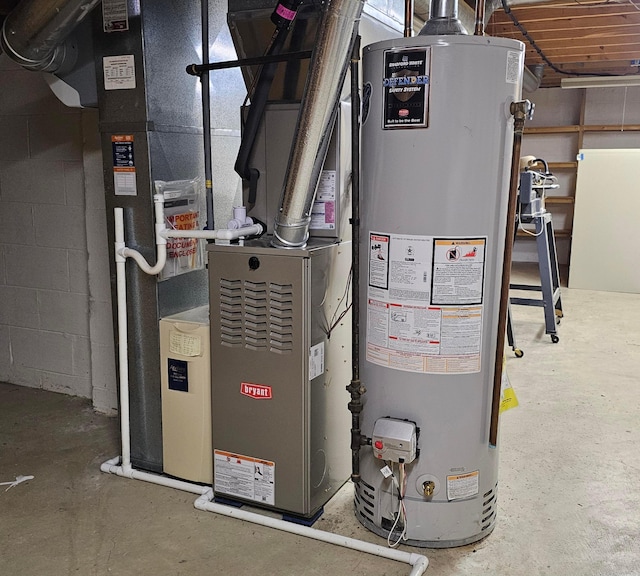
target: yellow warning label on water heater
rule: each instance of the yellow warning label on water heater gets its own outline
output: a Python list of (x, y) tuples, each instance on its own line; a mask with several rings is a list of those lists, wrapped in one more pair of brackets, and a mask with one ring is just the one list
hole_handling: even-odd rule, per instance
[(501, 381), (501, 395), (499, 412), (501, 413), (505, 411), (518, 406), (519, 404), (515, 392), (510, 383), (506, 370), (505, 362), (503, 360), (503, 367)]

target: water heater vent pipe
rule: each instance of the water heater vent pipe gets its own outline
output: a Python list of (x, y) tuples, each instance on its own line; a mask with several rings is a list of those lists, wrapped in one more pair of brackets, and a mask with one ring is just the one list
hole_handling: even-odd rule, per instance
[(458, 4), (457, 0), (431, 0), (430, 6), (429, 19), (419, 33), (420, 36), (429, 35), (462, 35), (467, 33), (458, 18)]

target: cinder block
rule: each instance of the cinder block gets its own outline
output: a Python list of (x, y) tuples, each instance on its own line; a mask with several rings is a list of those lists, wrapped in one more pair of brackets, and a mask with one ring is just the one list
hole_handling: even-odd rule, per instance
[(86, 250), (86, 237), (84, 208), (76, 206), (48, 206), (36, 205), (35, 210), (35, 219), (36, 241), (38, 245), (72, 249), (77, 250)]
[(73, 336), (72, 341), (73, 361), (72, 363), (73, 375), (90, 378), (91, 374), (91, 344), (89, 338), (77, 336)]
[(0, 201), (0, 214), (2, 214), (2, 223), (0, 226), (0, 243), (9, 244), (34, 245), (36, 237), (34, 226), (33, 209), (31, 205), (21, 203)]
[(5, 382), (9, 381), (11, 362), (10, 328), (0, 324), (0, 380)]
[(49, 332), (20, 328), (11, 328), (11, 335), (12, 349), (14, 364), (20, 366), (43, 371), (54, 372), (62, 374), (73, 375), (73, 336), (55, 332)]
[(88, 296), (84, 294), (78, 294), (70, 292), (50, 291), (40, 290), (37, 294), (37, 304), (40, 320), (40, 329), (88, 337), (89, 333), (89, 311)]
[(109, 416), (116, 416), (118, 410), (117, 395), (114, 384), (113, 389), (107, 388), (93, 388), (93, 406), (95, 410)]
[(88, 256), (86, 251), (82, 250), (68, 250), (69, 276), (69, 290), (76, 293), (85, 294), (89, 294), (88, 283)]
[(39, 329), (40, 325), (38, 310), (37, 291), (34, 289), (11, 287), (12, 286), (0, 286), (0, 324), (19, 327)]
[(82, 148), (81, 117), (79, 113), (73, 114), (64, 114), (29, 116), (29, 125), (30, 158), (40, 160), (71, 160), (82, 161)]
[(0, 244), (0, 285), (5, 285), (6, 283), (6, 271), (4, 251), (4, 247)]
[(22, 386), (39, 389), (41, 388), (40, 376), (37, 370), (14, 364), (10, 367), (10, 374), (6, 381), (10, 383)]
[(40, 247), (9, 245), (5, 245), (6, 285), (29, 288), (39, 288), (65, 291), (69, 291), (69, 276), (67, 251), (63, 249)]
[(84, 175), (83, 165), (81, 162), (69, 161), (63, 162), (64, 172), (64, 181), (66, 205), (83, 207), (85, 206)]
[(42, 389), (90, 399), (92, 395), (90, 378), (84, 377), (72, 376), (42, 371), (40, 375)]
[(29, 136), (28, 117), (24, 116), (19, 116), (15, 117), (9, 116), (0, 116), (0, 157), (4, 162), (27, 159), (29, 156)]
[[(10, 162), (0, 161), (0, 198), (5, 201), (19, 202), (33, 204), (65, 204), (65, 194), (64, 167), (61, 161), (46, 162), (46, 161), (24, 160)], [(0, 159), (4, 159), (1, 155)]]
[(109, 345), (113, 346), (114, 338), (112, 308), (110, 302), (98, 302), (92, 300), (90, 304), (90, 331), (91, 339), (94, 344)]

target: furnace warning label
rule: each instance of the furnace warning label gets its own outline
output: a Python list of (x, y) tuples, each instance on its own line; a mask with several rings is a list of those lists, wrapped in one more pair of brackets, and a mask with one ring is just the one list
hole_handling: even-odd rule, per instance
[(113, 177), (114, 175), (114, 191), (115, 195), (128, 195), (133, 196), (137, 195), (136, 174), (134, 151), (134, 135), (112, 135), (111, 139), (112, 143)]
[(219, 450), (214, 450), (214, 483), (215, 491), (229, 496), (257, 502), (262, 504), (275, 505), (275, 463), (268, 461), (231, 453)]
[[(436, 239), (426, 236), (385, 234), (373, 231), (370, 235), (369, 275), (367, 309), (367, 360), (375, 364), (405, 371), (438, 374), (476, 373), (480, 371), (480, 363), (483, 319), (482, 292), (485, 240)], [(445, 275), (436, 265), (442, 254), (445, 259), (447, 250), (454, 250), (458, 259), (475, 250), (467, 259), (476, 259), (481, 265), (480, 275), (479, 298), (475, 274), (471, 282), (474, 305), (463, 305), (466, 296), (458, 303), (449, 298), (446, 305), (435, 304), (435, 292), (445, 281)], [(447, 242), (447, 249), (439, 247), (439, 242)]]
[(310, 229), (319, 230), (334, 230), (336, 227), (336, 170), (323, 170), (321, 174), (315, 200), (312, 209)]
[(482, 238), (468, 239), (445, 239), (439, 238), (434, 240), (434, 248), (431, 304), (443, 305), (482, 304), (484, 280), (486, 239)]
[(479, 493), (479, 471), (474, 471), (466, 474), (447, 476), (447, 497), (449, 501), (469, 498), (475, 496)]

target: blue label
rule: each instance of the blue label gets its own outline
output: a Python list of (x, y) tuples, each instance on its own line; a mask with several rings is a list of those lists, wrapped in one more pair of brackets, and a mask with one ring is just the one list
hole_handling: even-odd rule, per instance
[(168, 389), (177, 391), (188, 392), (188, 365), (187, 361), (180, 360), (169, 358), (168, 361)]

